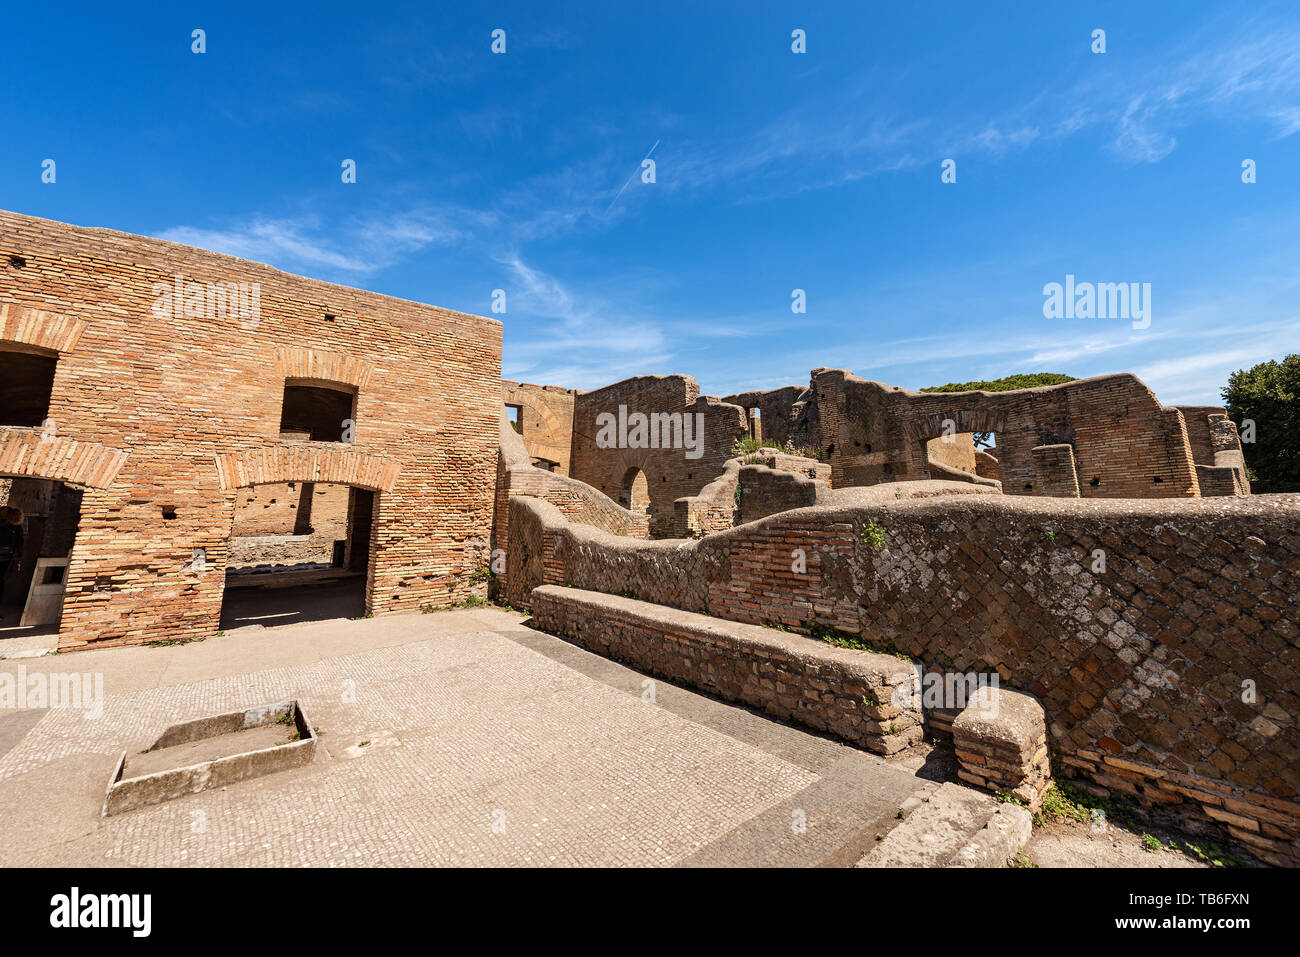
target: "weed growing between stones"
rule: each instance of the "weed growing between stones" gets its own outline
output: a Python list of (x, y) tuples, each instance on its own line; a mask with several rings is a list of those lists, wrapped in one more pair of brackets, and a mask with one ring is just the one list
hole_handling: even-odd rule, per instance
[(885, 530), (873, 520), (866, 523), (861, 534), (861, 540), (867, 547), (873, 551), (879, 551), (885, 546), (886, 540)]
[(820, 460), (820, 450), (802, 447), (795, 447), (788, 444), (747, 436), (736, 439), (731, 450), (731, 457), (744, 457), (744, 464), (759, 464), (768, 457), (758, 454), (763, 450), (773, 451), (783, 454)]
[[(144, 643), (146, 647), (166, 647), (184, 645), (194, 642), (205, 641), (206, 637), (188, 637), (177, 639), (161, 639)], [(221, 637), (225, 635), (225, 631), (219, 631), (216, 636)]]
[(805, 627), (809, 636), (837, 647), (846, 648), (893, 656), (902, 660), (910, 660), (910, 656), (894, 650), (875, 646), (857, 636), (832, 627), (824, 626), (814, 622), (809, 622)]
[[(1185, 840), (1181, 842), (1172, 839), (1165, 843), (1143, 830), (1150, 822), (1147, 814), (1140, 808), (1127, 802), (1097, 797), (1081, 790), (1068, 780), (1058, 776), (1044, 793), (1041, 808), (1034, 816), (1034, 826), (1066, 821), (1089, 823), (1098, 821), (1111, 822), (1141, 833), (1141, 839), (1146, 850), (1153, 852), (1164, 849), (1184, 852), (1216, 867), (1245, 867), (1245, 862), (1215, 842)], [(1060, 770), (1054, 769), (1055, 776)]]

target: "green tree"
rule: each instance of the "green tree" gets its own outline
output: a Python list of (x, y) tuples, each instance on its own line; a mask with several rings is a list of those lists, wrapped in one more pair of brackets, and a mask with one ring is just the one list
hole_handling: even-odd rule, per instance
[(1272, 360), (1232, 373), (1222, 395), (1229, 418), (1236, 424), (1243, 437), (1242, 445), (1252, 484), (1252, 492), (1300, 492), (1300, 354), (1291, 354), (1280, 361)]
[(1072, 376), (1056, 373), (1034, 373), (1032, 374), (1016, 374), (993, 380), (983, 380), (960, 383), (951, 383), (940, 386), (925, 387), (919, 391), (925, 392), (945, 392), (978, 391), (997, 392), (1059, 384), (1076, 380)]

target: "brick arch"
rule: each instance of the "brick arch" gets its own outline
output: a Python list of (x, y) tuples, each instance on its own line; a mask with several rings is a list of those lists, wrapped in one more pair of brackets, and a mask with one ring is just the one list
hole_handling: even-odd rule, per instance
[(374, 372), (374, 363), (350, 356), (311, 348), (279, 347), (274, 352), (274, 368), (277, 377), (284, 379), (298, 379), (349, 384), (359, 390), (367, 386)]
[(647, 449), (621, 449), (616, 467), (612, 471), (621, 483), (627, 472), (633, 469), (640, 470), (646, 477), (649, 482), (652, 477), (652, 469), (657, 463), (654, 453), (659, 450)]
[(80, 337), (89, 324), (88, 320), (10, 303), (0, 304), (0, 341), (12, 343), (63, 354), (72, 351)]
[(127, 452), (96, 443), (76, 441), (28, 429), (0, 427), (0, 474), (60, 481), (91, 488), (104, 489), (111, 485), (128, 458)]
[(321, 449), (306, 447), (269, 446), (231, 453), (220, 453), (215, 456), (218, 477), (222, 490), (256, 485), (295, 482), (308, 483), (341, 484), (382, 492), (391, 491), (398, 473), (399, 463), (388, 458), (340, 449)]
[(528, 392), (521, 388), (510, 393), (506, 404), (519, 406), (531, 410), (543, 421), (548, 438), (543, 439), (534, 434), (527, 437), (539, 450), (543, 448), (557, 456), (563, 456), (567, 459), (570, 451), (557, 436), (569, 436), (571, 428), (570, 423), (562, 423), (555, 415), (551, 408)]
[[(627, 468), (621, 478), (620, 485), (618, 503), (622, 508), (638, 513), (651, 506), (652, 502), (649, 475), (643, 467), (634, 465)], [(639, 501), (637, 481), (638, 477), (641, 481), (640, 491), (644, 496), (644, 502)]]
[(566, 431), (547, 405), (536, 400), (533, 396), (522, 390), (518, 390), (517, 394), (512, 395), (510, 404), (528, 408), (537, 414), (544, 422), (549, 432), (553, 434)]
[(956, 434), (972, 432), (990, 432), (997, 433), (1005, 431), (1005, 420), (995, 410), (984, 408), (954, 409), (929, 413), (919, 413), (908, 416), (905, 422), (906, 431), (916, 440), (923, 442), (944, 435), (944, 422), (948, 420), (953, 421)]

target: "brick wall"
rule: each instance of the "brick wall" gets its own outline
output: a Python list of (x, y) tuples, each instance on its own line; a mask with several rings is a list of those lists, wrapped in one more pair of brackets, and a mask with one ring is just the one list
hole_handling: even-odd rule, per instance
[[(469, 589), (463, 573), (477, 560), (472, 543), (488, 534), (501, 400), (500, 368), (501, 326), (495, 321), (289, 275), (267, 266), (162, 241), (0, 212), (0, 345), (59, 356), (49, 414), (57, 428), (52, 437), (20, 428), (0, 429), (0, 473), (67, 480), (86, 487), (61, 622), (61, 648), (133, 643), (160, 638), (206, 637), (216, 632), (236, 499), (243, 485), (295, 481), (342, 481), (380, 490), (368, 578), (367, 610), (375, 614), (447, 602)], [(355, 444), (291, 441), (279, 436), (284, 383), (290, 379), (342, 384), (357, 391)], [(191, 283), (259, 283), (261, 318), (158, 316), (153, 308), (178, 273)], [(194, 549), (206, 550), (206, 572), (190, 570)]]
[(318, 536), (339, 539), (346, 538), (349, 491), (348, 486), (307, 483), (276, 483), (238, 490), (233, 534), (237, 536), (253, 536), (309, 534), (312, 528)]
[(1083, 498), (1162, 498), (1198, 495), (1191, 442), (1180, 411), (1162, 405), (1134, 375), (1122, 374), (1085, 379), (1059, 385), (1005, 392), (921, 393), (864, 380), (843, 370), (819, 369), (813, 371), (813, 389), (819, 417), (818, 440), (826, 461), (832, 465), (834, 486), (926, 477), (928, 442), (948, 429), (958, 433), (994, 431), (1003, 491), (1013, 495), (1040, 495), (1033, 449), (1062, 444), (1071, 446), (1080, 494)]
[(929, 464), (943, 466), (950, 470), (976, 474), (977, 470), (973, 437), (972, 433), (961, 433), (931, 438), (926, 444), (926, 459)]
[[(725, 529), (784, 510), (816, 504), (829, 488), (830, 468), (826, 464), (801, 456), (764, 452), (730, 459), (725, 463), (723, 472), (696, 495), (680, 498), (674, 501), (673, 535), (681, 537), (696, 537)], [(761, 463), (743, 464), (744, 460), (763, 455)]]
[(504, 405), (520, 407), (521, 434), (531, 460), (544, 460), (556, 463), (555, 472), (565, 475), (571, 474), (571, 456), (573, 437), (574, 397), (577, 391), (554, 386), (502, 381)]
[[(511, 538), (511, 499), (515, 496), (529, 496), (550, 504), (567, 520), (620, 536), (648, 538), (648, 518), (644, 512), (638, 513), (623, 509), (597, 490), (573, 478), (537, 468), (530, 464), (530, 455), (522, 436), (512, 429), (503, 410), (499, 422), (499, 448), (491, 543), (491, 550), (509, 551)], [(492, 590), (495, 597), (509, 594), (508, 573), (494, 568)]]
[[(784, 513), (690, 542), (634, 542), (570, 524), (543, 502), (518, 497), (511, 505), (518, 542), (508, 554), (513, 602), (525, 603), (532, 585), (548, 583), (619, 594), (738, 621), (806, 629), (811, 623), (836, 628), (921, 660), (929, 670), (997, 670), (1005, 687), (1022, 688), (1042, 700), (1053, 742), (1069, 768), (1095, 786), (1157, 807), (1174, 806), (1184, 818), (1222, 826), (1273, 861), (1300, 860), (1300, 604), (1300, 495), (1086, 503), (980, 494), (852, 507), (815, 507)], [(874, 551), (863, 531), (873, 520), (885, 534), (885, 547)], [(795, 548), (806, 554), (806, 572), (798, 573), (791, 564)]]
[[(585, 648), (663, 678), (696, 687), (729, 701), (738, 701), (772, 715), (830, 733), (881, 754), (894, 754), (923, 739), (920, 705), (899, 707), (894, 703), (912, 701), (916, 676), (910, 662), (888, 655), (838, 648), (803, 637), (746, 624), (720, 623), (711, 618), (625, 598), (546, 585), (532, 592), (533, 626), (563, 636)], [(754, 667), (755, 656), (765, 663), (761, 671)]]
[(744, 393), (723, 397), (722, 402), (738, 406), (747, 411), (757, 409), (762, 438), (783, 446), (792, 445), (797, 449), (806, 444), (795, 425), (803, 409), (803, 403), (807, 400), (808, 389), (803, 386), (789, 386), (769, 391)]
[(817, 504), (820, 497), (830, 490), (830, 467), (814, 460), (791, 456), (782, 455), (768, 457), (768, 464), (745, 464), (739, 469), (739, 483), (741, 488), (739, 521), (746, 523), (783, 511)]
[[(723, 471), (735, 440), (748, 433), (744, 410), (711, 397), (700, 397), (698, 384), (688, 376), (645, 376), (631, 379), (575, 396), (572, 476), (600, 490), (617, 503), (630, 476), (638, 469), (646, 478), (650, 503), (650, 530), (655, 537), (684, 534), (686, 530), (677, 528), (673, 503), (678, 498), (695, 495)], [(702, 458), (688, 460), (684, 449), (620, 448), (599, 448), (597, 417), (604, 413), (617, 415), (620, 405), (629, 413), (703, 415), (705, 426)]]
[(1206, 406), (1176, 406), (1184, 418), (1202, 495), (1230, 495), (1251, 494), (1241, 444), (1236, 425), (1227, 418), (1226, 412), (1222, 407)]
[(1036, 446), (1031, 449), (1031, 457), (1034, 469), (1034, 494), (1051, 497), (1076, 498), (1081, 497), (1072, 445), (1064, 443), (1058, 444)]

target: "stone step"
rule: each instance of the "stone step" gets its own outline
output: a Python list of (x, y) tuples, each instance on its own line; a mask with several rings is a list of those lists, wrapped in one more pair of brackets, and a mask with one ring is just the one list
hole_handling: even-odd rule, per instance
[(945, 783), (927, 795), (913, 796), (901, 808), (902, 819), (857, 863), (856, 867), (1002, 867), (1028, 842), (1032, 828), (1032, 815), (1025, 807), (1001, 802), (986, 794), (954, 783)]

